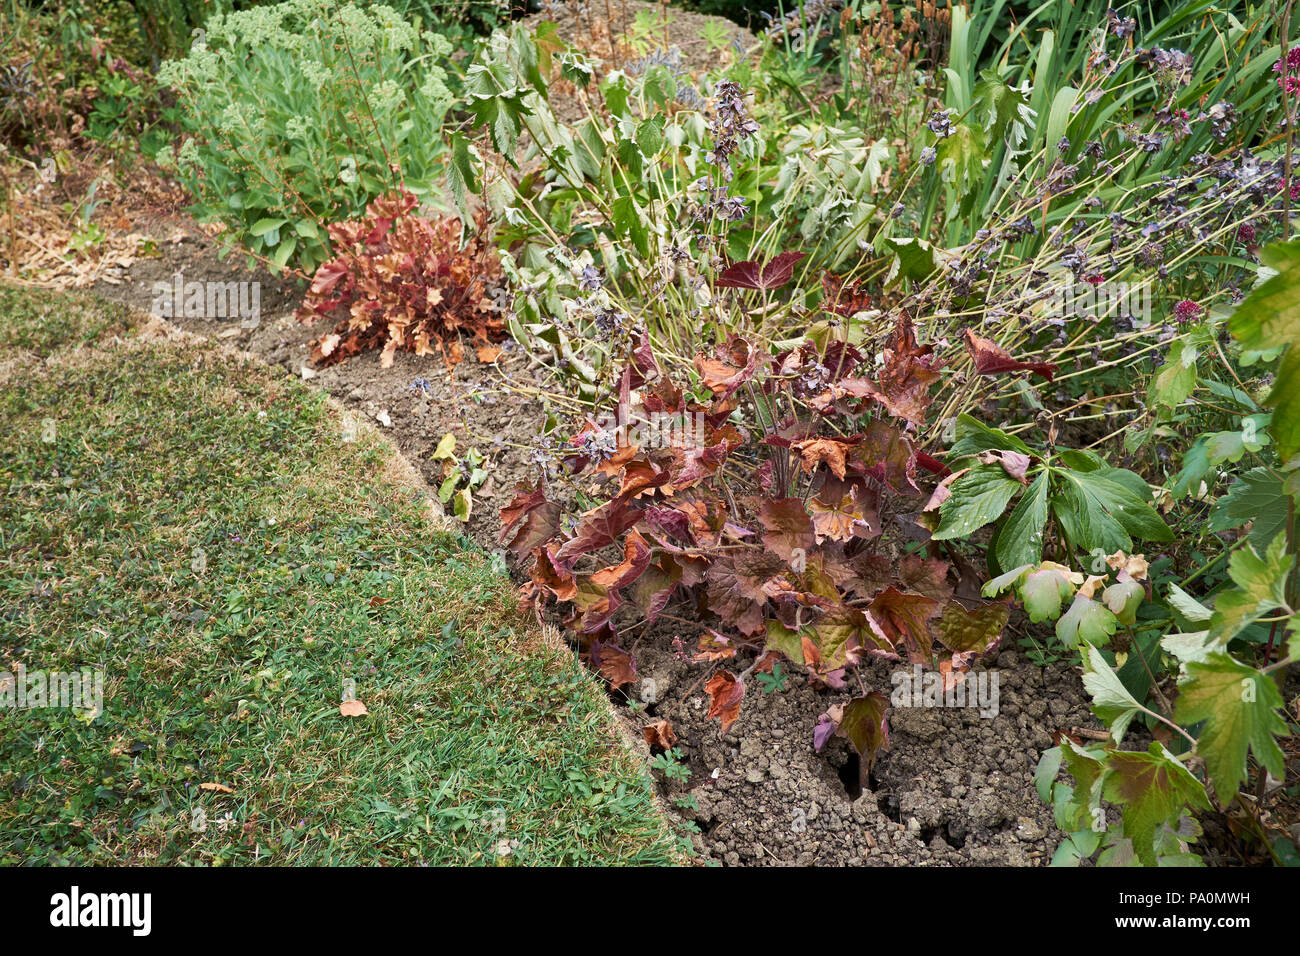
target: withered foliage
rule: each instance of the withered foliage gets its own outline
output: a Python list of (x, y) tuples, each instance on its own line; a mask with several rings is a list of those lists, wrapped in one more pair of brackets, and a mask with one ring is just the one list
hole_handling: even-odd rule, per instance
[(333, 224), (327, 227), (337, 256), (318, 267), (297, 319), (308, 324), (322, 317), (343, 316), (333, 330), (313, 344), (312, 361), (327, 366), (372, 349), (381, 349), (381, 366), (389, 367), (398, 348), (420, 355), (441, 354), (450, 364), (460, 361), (465, 353), (458, 334), (464, 331), (483, 344), (504, 338), (504, 320), (490, 295), (503, 276), (497, 252), (487, 236), (484, 212), (462, 246), (460, 221), (453, 217), (430, 219), (415, 213), (416, 197), (402, 190), (371, 202), (363, 218)]

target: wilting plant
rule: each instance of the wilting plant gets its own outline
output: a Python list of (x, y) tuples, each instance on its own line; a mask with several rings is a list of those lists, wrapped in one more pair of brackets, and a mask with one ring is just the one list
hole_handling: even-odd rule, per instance
[(307, 324), (323, 317), (345, 314), (333, 331), (321, 337), (313, 346), (312, 361), (329, 365), (371, 349), (381, 349), (380, 365), (389, 368), (398, 349), (421, 355), (441, 354), (448, 362), (459, 362), (464, 352), (457, 333), (468, 332), (484, 344), (505, 335), (499, 306), (490, 295), (500, 281), (501, 271), (495, 248), (476, 231), (462, 245), (460, 221), (454, 217), (429, 219), (415, 213), (416, 197), (404, 191), (372, 201), (361, 219), (332, 224), (327, 229), (338, 256), (318, 267), (297, 318)]
[[(908, 552), (886, 531), (923, 502), (924, 475), (943, 476), (948, 469), (919, 446), (913, 430), (925, 417), (944, 364), (931, 345), (918, 342), (909, 316), (902, 312), (879, 353), (850, 344), (824, 326), (776, 355), (740, 335), (695, 356), (689, 378), (661, 364), (646, 336), (632, 352), (612, 396), (613, 420), (590, 419), (571, 439), (556, 474), (598, 476), (604, 489), (597, 506), (574, 515), (549, 483), (523, 486), (502, 513), (501, 543), (532, 564), (525, 596), (538, 603), (558, 601), (595, 666), (617, 687), (634, 680), (635, 663), (618, 638), (628, 623), (678, 618), (669, 611), (681, 605), (702, 621), (696, 659), (719, 666), (705, 685), (724, 730), (738, 717), (749, 676), (783, 659), (805, 671), (813, 685), (847, 689), (848, 673), (868, 658), (903, 659), (941, 671), (948, 686), (960, 681), (976, 659), (996, 647), (1009, 612), (1005, 604), (955, 599), (954, 580), (972, 570), (962, 562), (955, 571), (936, 542), (929, 554)], [(882, 697), (866, 692), (827, 714), (817, 729), (820, 743), (850, 720), (845, 733), (868, 765), (885, 739)], [(715, 291), (733, 287), (748, 296), (766, 295), (789, 282), (796, 253), (769, 261), (735, 263), (717, 278)]]

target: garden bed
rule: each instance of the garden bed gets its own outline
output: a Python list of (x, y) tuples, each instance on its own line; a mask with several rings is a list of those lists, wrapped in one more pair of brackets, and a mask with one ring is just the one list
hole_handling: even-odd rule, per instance
[[(891, 713), (891, 749), (880, 755), (863, 792), (856, 787), (857, 758), (842, 740), (820, 755), (812, 747), (812, 728), (834, 697), (795, 681), (785, 693), (757, 695), (726, 734), (707, 714), (709, 700), (700, 679), (709, 669), (673, 653), (673, 634), (661, 628), (634, 646), (639, 678), (654, 680), (656, 704), (629, 710), (641, 688), (610, 694), (636, 748), (650, 760), (641, 729), (651, 719), (670, 719), (692, 774), (684, 785), (655, 775), (666, 808), (702, 831), (691, 838), (700, 857), (729, 865), (803, 864), (938, 865), (1045, 865), (1062, 836), (1034, 788), (1032, 774), (1041, 752), (1078, 727), (1096, 730), (1076, 670), (1062, 663), (1040, 668), (1012, 649), (989, 663), (1000, 673), (1001, 708), (997, 718), (983, 719), (973, 710), (898, 709)], [(96, 286), (94, 292), (148, 311), (155, 286), (181, 271), (187, 280), (260, 282), (264, 315), (256, 329), (241, 329), (237, 320), (174, 319), (185, 330), (230, 343), (297, 377), (309, 367), (309, 384), (322, 389), (387, 435), (431, 485), (441, 481), (441, 465), (428, 457), (449, 430), (490, 455), (493, 479), (464, 530), (484, 551), (497, 551), (498, 508), (509, 502), (515, 481), (533, 479), (537, 467), (530, 461), (546, 412), (508, 385), (528, 380), (528, 359), (512, 348), (491, 365), (470, 357), (449, 369), (438, 360), (397, 353), (392, 368), (382, 369), (374, 353), (318, 370), (310, 367), (310, 344), (328, 325), (303, 326), (293, 318), (300, 292), (296, 284), (216, 258), (220, 247), (179, 217), (152, 224), (159, 237), (185, 231), (187, 240), (160, 244), (160, 257), (133, 264), (115, 283)], [(881, 662), (863, 674), (867, 686), (888, 689), (890, 668)], [(416, 378), (431, 384), (426, 396), (409, 391)], [(375, 416), (386, 410), (392, 425), (381, 425)], [(693, 794), (698, 810), (678, 804)], [(681, 634), (691, 647), (699, 635)]]

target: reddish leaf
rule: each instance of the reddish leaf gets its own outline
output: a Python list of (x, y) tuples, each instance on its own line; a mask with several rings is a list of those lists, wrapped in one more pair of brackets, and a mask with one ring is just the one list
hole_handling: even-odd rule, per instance
[(588, 651), (590, 665), (604, 677), (615, 690), (625, 685), (634, 683), (636, 679), (636, 666), (631, 654), (614, 644), (593, 640)]
[(1015, 359), (1004, 349), (994, 341), (977, 335), (970, 329), (966, 329), (964, 335), (967, 347), (978, 373), (984, 375), (989, 375), (1026, 370), (1034, 373), (1051, 382), (1058, 367), (1055, 363), (1036, 361), (1023, 362)]
[(838, 588), (864, 598), (872, 598), (894, 580), (892, 564), (886, 555), (870, 551), (863, 551), (848, 557), (832, 552), (823, 554), (823, 567)]
[(945, 477), (951, 474), (951, 469), (942, 462), (924, 451), (915, 451), (916, 464), (921, 467), (931, 474), (941, 478)]
[(621, 486), (617, 498), (624, 500), (634, 499), (651, 493), (669, 482), (671, 476), (665, 471), (660, 471), (647, 462), (636, 459), (627, 463), (623, 470)]
[(696, 542), (691, 529), (691, 522), (685, 513), (675, 508), (669, 507), (652, 506), (646, 508), (643, 513), (648, 526), (655, 532), (692, 545)]
[(539, 547), (534, 550), (536, 560), (531, 570), (531, 579), (534, 597), (547, 592), (560, 601), (572, 601), (577, 593), (577, 583), (573, 574), (566, 569), (557, 567), (550, 549), (545, 547)]
[(732, 443), (727, 439), (716, 444), (704, 447), (692, 446), (674, 448), (674, 464), (670, 479), (672, 485), (678, 489), (687, 488), (715, 475), (728, 456)]
[(759, 519), (765, 529), (762, 540), (765, 547), (784, 561), (789, 562), (795, 557), (796, 550), (805, 561), (807, 553), (814, 547), (815, 539), (812, 521), (802, 501), (796, 497), (764, 501), (759, 513)]
[(793, 278), (793, 266), (805, 257), (807, 253), (790, 251), (778, 254), (762, 267), (755, 261), (742, 261), (729, 266), (715, 282), (718, 287), (740, 288), (763, 291), (775, 289), (785, 285)]
[(612, 590), (624, 587), (635, 581), (646, 569), (650, 563), (651, 553), (650, 548), (644, 539), (634, 531), (630, 531), (624, 539), (624, 559), (620, 564), (607, 567), (592, 574), (590, 580), (595, 584)]
[(912, 443), (902, 435), (899, 429), (882, 421), (876, 420), (868, 423), (859, 443), (853, 448), (849, 463), (852, 468), (862, 474), (875, 478), (899, 493), (914, 494), (920, 492), (914, 482), (916, 459)]
[(703, 383), (716, 397), (727, 398), (752, 379), (764, 356), (762, 351), (741, 337), (733, 335), (726, 344), (717, 348), (713, 356), (697, 353), (694, 362)]
[(927, 621), (941, 612), (941, 602), (924, 595), (902, 592), (893, 587), (888, 587), (873, 599), (867, 610), (867, 615), (875, 633), (896, 649), (902, 647), (907, 650), (909, 658), (915, 663), (931, 664), (932, 648)]
[(616, 612), (624, 603), (618, 591), (609, 590), (590, 600), (583, 601), (585, 608), (577, 623), (578, 629), (584, 634), (593, 634), (605, 629)]
[(923, 513), (937, 511), (951, 496), (951, 486), (971, 469), (963, 468), (955, 472), (951, 472), (942, 479), (932, 492), (926, 504), (922, 509)]
[(930, 388), (940, 377), (938, 369), (942, 363), (932, 354), (932, 346), (918, 346), (910, 316), (905, 312), (900, 314), (896, 331), (890, 348), (885, 351), (885, 360), (878, 377), (878, 386), (871, 394), (892, 414), (919, 426), (924, 424), (926, 410), (931, 402)]
[(755, 634), (763, 629), (762, 609), (768, 598), (762, 587), (783, 570), (782, 564), (775, 556), (760, 551), (741, 551), (729, 553), (711, 564), (708, 571), (708, 604), (711, 611), (745, 634)]
[(819, 753), (832, 735), (847, 739), (860, 758), (859, 772), (864, 783), (879, 750), (889, 748), (889, 734), (886, 716), (890, 701), (883, 694), (873, 691), (866, 695), (832, 707), (820, 717), (814, 732), (814, 747)]
[(616, 500), (583, 515), (573, 537), (563, 544), (555, 556), (557, 561), (571, 564), (575, 558), (604, 547), (614, 542), (629, 528), (636, 524), (641, 518), (641, 512), (629, 507), (626, 502)]
[(560, 504), (546, 500), (544, 487), (540, 485), (534, 488), (526, 483), (519, 483), (513, 501), (499, 512), (502, 524), (498, 538), (499, 542), (519, 558), (552, 538), (559, 528)]
[(1031, 461), (1029, 456), (1015, 451), (999, 449), (991, 449), (980, 454), (979, 458), (982, 463), (989, 464), (997, 463), (1001, 465), (1007, 475), (1023, 484), (1027, 484), (1027, 470)]
[(745, 689), (744, 682), (728, 671), (717, 671), (705, 685), (705, 691), (710, 695), (711, 701), (707, 716), (720, 719), (722, 733), (727, 732), (738, 716)]
[(844, 317), (848, 317), (860, 312), (869, 310), (872, 305), (872, 298), (865, 290), (865, 284), (858, 279), (846, 284), (843, 278), (828, 272), (823, 275), (823, 307), (828, 310)]
[(681, 570), (675, 564), (661, 559), (659, 562), (652, 563), (642, 575), (635, 582), (630, 593), (632, 602), (648, 621), (654, 622), (667, 605), (680, 584)]
[(840, 482), (834, 478), (824, 482), (817, 494), (808, 503), (818, 544), (828, 540), (845, 542), (854, 538), (869, 539), (878, 535), (881, 529), (878, 508), (878, 496), (873, 490), (866, 488), (861, 479), (850, 482)]

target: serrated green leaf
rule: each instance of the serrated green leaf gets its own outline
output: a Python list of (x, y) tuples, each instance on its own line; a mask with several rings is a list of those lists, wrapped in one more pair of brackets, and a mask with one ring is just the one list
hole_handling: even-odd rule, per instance
[(1300, 310), (1300, 238), (1286, 243), (1275, 243), (1264, 248), (1260, 254), (1261, 262), (1277, 273), (1253, 290), (1236, 309), (1229, 320), (1229, 330), (1247, 351), (1262, 351), (1282, 345), (1287, 345), (1272, 390), (1264, 403), (1275, 410), (1271, 428), (1277, 440), (1280, 456), (1286, 462), (1300, 451)]
[(1162, 823), (1175, 828), (1188, 807), (1206, 810), (1212, 809), (1203, 786), (1175, 757), (1158, 742), (1153, 742), (1147, 752), (1111, 751), (1107, 756), (1103, 791), (1104, 797), (1121, 808), (1125, 836), (1132, 840), (1134, 852), (1145, 865), (1154, 866), (1157, 862), (1156, 845), (1157, 829)]
[(1217, 500), (1211, 511), (1209, 529), (1215, 533), (1243, 526), (1249, 522), (1253, 523), (1247, 539), (1257, 551), (1264, 551), (1278, 533), (1284, 529), (1287, 520), (1289, 496), (1284, 493), (1281, 476), (1264, 467), (1256, 467), (1243, 474), (1232, 484), (1227, 493)]
[(1037, 563), (1042, 557), (1043, 531), (1048, 515), (1049, 474), (1044, 470), (1032, 481), (1011, 513), (999, 527), (993, 549), (999, 566), (1005, 568), (1027, 563)]
[(965, 537), (1003, 515), (1010, 500), (1022, 486), (1008, 476), (1001, 465), (979, 465), (950, 486), (951, 495), (940, 508), (941, 522), (932, 537), (937, 540)]
[(1185, 665), (1185, 677), (1179, 682), (1179, 694), (1175, 709), (1175, 720), (1186, 726), (1204, 721), (1197, 739), (1197, 751), (1204, 759), (1218, 799), (1225, 805), (1235, 796), (1247, 772), (1247, 748), (1276, 779), (1285, 777), (1284, 756), (1274, 737), (1289, 733), (1287, 725), (1278, 712), (1285, 702), (1272, 678), (1256, 669), (1238, 661), (1222, 650)]
[(1212, 610), (1193, 598), (1175, 584), (1170, 584), (1167, 593), (1167, 601), (1172, 609), (1190, 623), (1194, 624), (1208, 622), (1211, 618)]
[(1031, 448), (1018, 438), (1000, 430), (989, 426), (968, 415), (959, 415), (954, 424), (955, 439), (949, 451), (949, 456), (954, 459), (980, 453), (989, 450), (1011, 450), (1031, 455), (1035, 454)]
[(1084, 671), (1083, 682), (1085, 689), (1092, 698), (1092, 711), (1109, 726), (1111, 735), (1117, 744), (1121, 742), (1130, 722), (1143, 708), (1132, 696), (1095, 646), (1088, 644), (1083, 648)]
[(1227, 640), (1260, 617), (1272, 611), (1287, 606), (1284, 594), (1286, 580), (1294, 564), (1294, 556), (1285, 553), (1285, 535), (1278, 535), (1262, 558), (1248, 543), (1231, 554), (1229, 561), (1229, 576), (1237, 588), (1222, 592), (1216, 600), (1210, 623), (1210, 632), (1216, 639)]

